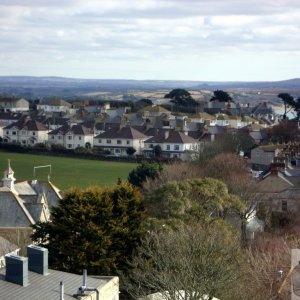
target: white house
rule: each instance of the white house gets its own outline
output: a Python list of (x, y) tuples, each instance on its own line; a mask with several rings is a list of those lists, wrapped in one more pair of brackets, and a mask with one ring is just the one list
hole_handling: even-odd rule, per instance
[(181, 132), (173, 130), (160, 130), (156, 135), (148, 139), (144, 143), (145, 147), (144, 154), (149, 157), (153, 156), (154, 152), (155, 146), (160, 146), (162, 152), (161, 153), (163, 157), (170, 158), (178, 158), (182, 160), (187, 160), (191, 158), (191, 156), (199, 151), (200, 143), (192, 137), (188, 136), (187, 132)]
[(93, 147), (93, 130), (81, 124), (71, 126), (69, 125), (65, 125), (48, 133), (48, 143), (50, 146), (55, 144), (56, 145), (60, 145), (67, 149), (75, 149), (81, 147)]
[(29, 111), (29, 101), (23, 98), (17, 99), (18, 98), (1, 97), (0, 100), (0, 110), (6, 112), (10, 112), (8, 111), (15, 112)]
[(48, 137), (48, 128), (40, 122), (26, 118), (9, 125), (3, 128), (3, 142), (10, 143), (17, 143), (23, 145), (29, 145), (31, 146), (40, 143), (47, 143)]
[(45, 100), (38, 104), (37, 105), (37, 110), (43, 110), (46, 112), (62, 112), (66, 113), (71, 111), (70, 110), (72, 106), (71, 104), (61, 99), (57, 98), (50, 98), (52, 99)]
[(106, 131), (98, 135), (94, 139), (94, 147), (101, 148), (101, 149), (110, 151), (113, 154), (117, 156), (127, 156), (127, 149), (131, 147), (137, 151), (133, 154), (141, 154), (144, 148), (144, 141), (149, 138), (144, 134), (130, 126), (126, 126), (118, 129), (114, 128)]

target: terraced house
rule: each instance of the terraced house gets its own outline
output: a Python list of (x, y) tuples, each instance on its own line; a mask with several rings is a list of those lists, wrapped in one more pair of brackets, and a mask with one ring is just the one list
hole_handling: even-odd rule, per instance
[(183, 160), (188, 160), (199, 151), (200, 143), (195, 139), (189, 136), (188, 136), (187, 132), (181, 132), (173, 130), (160, 130), (156, 135), (148, 139), (144, 142), (145, 146), (144, 153), (146, 156), (150, 157), (154, 155), (154, 150), (155, 146), (159, 146), (161, 149), (161, 156), (168, 158), (177, 158)]
[(130, 126), (126, 126), (118, 129), (114, 128), (106, 131), (98, 135), (94, 139), (94, 146), (101, 149), (110, 151), (111, 154), (117, 156), (128, 156), (127, 149), (131, 147), (136, 151), (135, 154), (141, 154), (144, 148), (144, 141), (149, 138), (148, 136)]
[(93, 147), (93, 130), (81, 124), (71, 126), (67, 124), (53, 131), (49, 132), (48, 137), (48, 143), (51, 147), (51, 145), (60, 145), (67, 149), (75, 149), (81, 147)]
[(15, 143), (23, 145), (28, 145), (32, 146), (36, 144), (41, 143), (45, 144), (48, 140), (48, 128), (43, 124), (35, 120), (26, 117), (21, 119), (17, 122), (11, 124), (3, 128), (3, 142), (8, 143)]

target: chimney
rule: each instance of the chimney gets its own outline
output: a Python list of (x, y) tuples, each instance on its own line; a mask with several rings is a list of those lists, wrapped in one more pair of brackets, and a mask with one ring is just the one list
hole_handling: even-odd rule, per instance
[(28, 284), (28, 258), (14, 255), (7, 254), (9, 255), (5, 255), (6, 268), (6, 272), (5, 279), (6, 281), (18, 284), (23, 286), (27, 286)]
[(271, 175), (278, 175), (279, 170), (280, 171), (284, 171), (285, 167), (285, 163), (276, 162), (272, 162), (274, 163), (271, 163), (270, 168)]
[(48, 275), (48, 249), (41, 247), (33, 245), (28, 245), (27, 248), (28, 264), (28, 268), (30, 271), (38, 273), (44, 275)]

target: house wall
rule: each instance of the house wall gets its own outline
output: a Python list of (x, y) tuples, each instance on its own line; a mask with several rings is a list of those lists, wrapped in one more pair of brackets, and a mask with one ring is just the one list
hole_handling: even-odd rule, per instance
[(93, 141), (94, 143), (93, 136), (94, 135), (81, 135), (67, 134), (65, 137), (64, 141), (65, 141), (63, 146), (67, 149), (75, 149), (79, 147), (85, 147), (86, 145), (86, 143), (90, 143), (91, 147), (93, 147)]
[(271, 204), (272, 210), (274, 212), (284, 212), (283, 207), (283, 201), (286, 201), (287, 205), (287, 212), (296, 212), (300, 211), (300, 189), (296, 188), (292, 188), (278, 193), (259, 193), (260, 199), (260, 201)]
[[(23, 145), (33, 145), (39, 143), (46, 143), (48, 140), (48, 131), (42, 130), (44, 131), (30, 131), (22, 129), (21, 130), (17, 129), (13, 129), (7, 130), (6, 128), (3, 132), (3, 136), (9, 137), (9, 143), (19, 143)], [(29, 138), (35, 138), (34, 140), (32, 139), (32, 140)]]
[(100, 147), (105, 149), (109, 149), (114, 154), (122, 156), (127, 156), (126, 149), (130, 147), (132, 147), (136, 150), (135, 154), (141, 154), (141, 153), (144, 149), (144, 140), (146, 139), (124, 139), (100, 138), (102, 139), (94, 137), (94, 146), (96, 147)]
[(38, 104), (37, 106), (37, 110), (44, 110), (46, 112), (68, 112), (69, 110), (69, 108), (64, 106), (58, 106), (44, 105)]
[(251, 163), (254, 164), (262, 165), (266, 166), (270, 165), (273, 161), (274, 157), (278, 155), (279, 151), (279, 149), (277, 149), (273, 151), (264, 151), (264, 150), (260, 148), (256, 148), (251, 150)]
[[(106, 284), (102, 285), (98, 287), (100, 293), (99, 294), (99, 299), (102, 300), (119, 300), (119, 278), (115, 276), (116, 277), (102, 276), (91, 276), (98, 279), (107, 280)], [(96, 291), (88, 296), (80, 299), (93, 300), (97, 300), (96, 295), (97, 297)]]

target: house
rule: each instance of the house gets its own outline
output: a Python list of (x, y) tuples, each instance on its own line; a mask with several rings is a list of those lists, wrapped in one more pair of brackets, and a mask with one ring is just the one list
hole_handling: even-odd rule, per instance
[(3, 128), (3, 142), (8, 143), (15, 143), (23, 145), (27, 145), (32, 146), (36, 144), (41, 143), (46, 144), (48, 139), (48, 128), (43, 124), (35, 120), (33, 120), (28, 117), (24, 117), (18, 121), (7, 126)]
[(13, 228), (27, 227), (27, 228), (39, 221), (48, 221), (50, 218), (50, 210), (52, 206), (57, 206), (58, 202), (62, 197), (60, 190), (51, 183), (50, 180), (47, 182), (40, 182), (36, 180), (17, 182), (12, 169), (10, 165), (10, 161), (8, 159), (8, 165), (1, 182), (0, 193), (0, 228), (4, 229)]
[(181, 132), (173, 130), (159, 130), (154, 136), (148, 139), (144, 143), (145, 147), (144, 150), (144, 154), (148, 157), (152, 157), (154, 154), (154, 150), (157, 145), (161, 148), (161, 155), (166, 158), (177, 158), (182, 160), (186, 160), (190, 159), (192, 155), (198, 153), (200, 146), (198, 141), (188, 135), (187, 132)]
[(251, 160), (250, 160), (252, 167), (252, 169), (259, 170), (264, 170), (268, 169), (268, 168), (277, 156), (281, 153), (283, 149), (283, 145), (261, 145), (251, 150)]
[(54, 130), (48, 133), (48, 143), (51, 147), (51, 145), (60, 145), (67, 149), (75, 149), (81, 147), (93, 147), (93, 139), (94, 135), (93, 133), (93, 129), (87, 127), (82, 124), (79, 124), (71, 126), (67, 124)]
[(38, 104), (37, 105), (37, 110), (42, 110), (46, 112), (61, 112), (65, 113), (70, 112), (72, 105), (69, 103), (61, 99), (55, 97), (50, 99), (42, 101)]
[(225, 113), (227, 113), (233, 115), (238, 115), (239, 113), (239, 108), (238, 108), (236, 103), (232, 102), (224, 102), (217, 100), (213, 100), (215, 101), (210, 101), (206, 103), (205, 104), (203, 108), (204, 111), (210, 114)]
[(119, 278), (115, 276), (88, 276), (85, 270), (83, 276), (51, 269), (48, 268), (48, 249), (32, 245), (27, 247), (27, 257), (11, 255), (5, 255), (6, 264), (5, 268), (0, 269), (0, 286), (2, 299), (35, 300), (42, 299), (49, 300), (56, 299), (67, 300), (71, 299), (94, 300), (119, 300)]
[(29, 111), (29, 101), (23, 98), (6, 97), (4, 96), (5, 97), (0, 97), (0, 111), (7, 112), (18, 112)]
[(127, 149), (132, 147), (137, 151), (133, 154), (141, 154), (144, 148), (144, 141), (149, 138), (143, 133), (130, 126), (122, 126), (119, 129), (113, 128), (102, 133), (98, 135), (94, 138), (94, 147), (109, 151), (112, 154), (118, 156), (127, 156)]
[(3, 128), (11, 124), (16, 122), (22, 118), (22, 114), (21, 113), (9, 112), (0, 112), (0, 137), (4, 138), (3, 137)]
[(289, 213), (298, 212), (300, 209), (300, 176), (287, 176), (288, 172), (284, 163), (273, 163), (269, 172), (262, 177), (256, 184), (256, 190), (261, 202), (264, 202), (270, 205), (273, 213)]
[(199, 113), (192, 115), (189, 119), (193, 122), (204, 124), (208, 126), (215, 126), (217, 122), (217, 117), (215, 115), (211, 115), (205, 112), (199, 112)]

